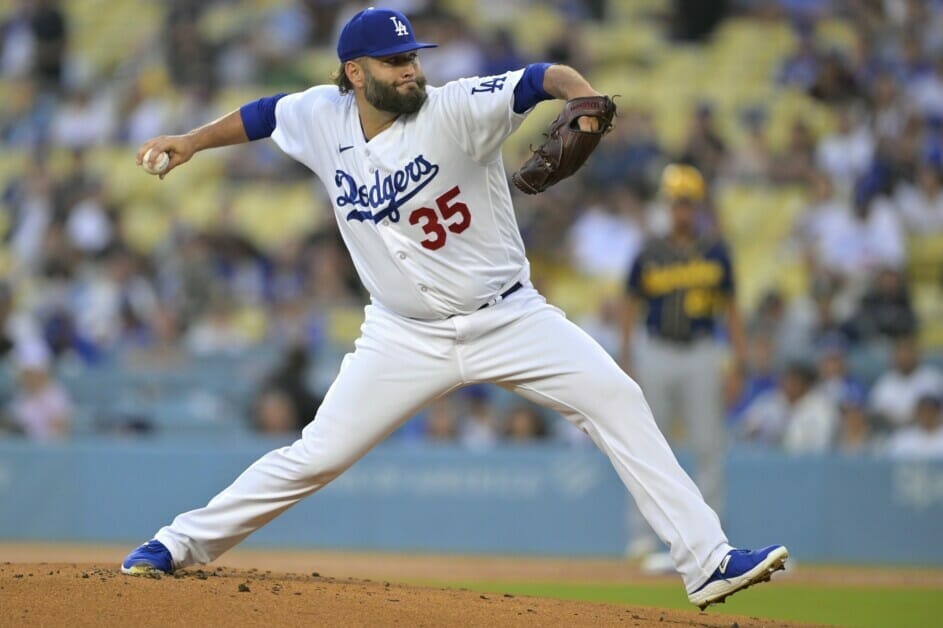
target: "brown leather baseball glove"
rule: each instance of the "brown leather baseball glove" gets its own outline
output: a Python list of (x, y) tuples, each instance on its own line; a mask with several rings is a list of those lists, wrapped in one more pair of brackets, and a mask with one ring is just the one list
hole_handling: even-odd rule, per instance
[[(545, 142), (535, 150), (533, 154), (511, 178), (517, 188), (528, 194), (535, 194), (541, 192), (574, 173), (581, 167), (598, 144), (602, 136), (612, 128), (612, 122), (616, 109), (613, 100), (607, 96), (578, 97), (567, 101), (562, 111), (551, 125)], [(596, 117), (599, 121), (599, 130), (594, 132), (580, 131), (576, 120), (583, 116)]]

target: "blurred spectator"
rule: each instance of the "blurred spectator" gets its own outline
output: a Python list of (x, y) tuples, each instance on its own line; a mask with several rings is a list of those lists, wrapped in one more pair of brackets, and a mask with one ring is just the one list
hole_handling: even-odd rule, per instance
[(674, 0), (671, 18), (671, 34), (676, 40), (694, 42), (706, 39), (725, 16), (729, 8), (729, 0), (716, 0), (706, 3), (699, 0)]
[(589, 60), (587, 50), (587, 46), (584, 42), (579, 28), (565, 27), (547, 43), (542, 56), (542, 60), (571, 66), (584, 73), (588, 70)]
[(886, 426), (901, 427), (908, 423), (914, 415), (914, 410), (918, 400), (923, 396), (929, 394), (936, 394), (943, 389), (943, 373), (938, 368), (921, 362), (916, 340), (911, 334), (896, 338), (893, 345), (891, 369), (884, 373), (875, 383), (870, 394), (869, 407)]
[(932, 70), (914, 79), (907, 87), (907, 98), (911, 106), (924, 117), (943, 117), (943, 55), (939, 55), (933, 64)]
[(173, 108), (168, 96), (171, 92), (165, 72), (158, 70), (141, 72), (122, 106), (121, 124), (117, 133), (118, 139), (134, 147), (139, 146), (149, 139), (166, 133), (172, 129)]
[(171, 367), (184, 365), (186, 359), (186, 355), (181, 346), (181, 325), (178, 315), (170, 306), (164, 304), (155, 309), (149, 323), (149, 333), (133, 346), (129, 348), (128, 359), (132, 364), (150, 367)]
[(870, 286), (859, 302), (858, 308), (845, 328), (855, 340), (864, 342), (884, 338), (890, 338), (915, 334), (917, 327), (917, 321), (903, 273), (893, 268), (884, 268), (876, 271)]
[(701, 103), (694, 109), (681, 160), (698, 168), (709, 181), (714, 179), (727, 156), (727, 147), (716, 124), (713, 108), (709, 103)]
[(16, 0), (15, 5), (9, 13), (0, 22), (0, 75), (6, 79), (17, 79), (29, 76), (35, 64), (36, 48), (37, 44), (32, 25), (32, 17), (30, 11), (30, 0)]
[(465, 389), (463, 395), (466, 401), (467, 411), (458, 422), (458, 438), (461, 444), (467, 448), (475, 450), (482, 450), (492, 448), (499, 441), (499, 428), (497, 419), (493, 412), (487, 389), (481, 385), (476, 385)]
[(839, 431), (836, 444), (836, 451), (845, 454), (860, 454), (873, 452), (875, 448), (870, 421), (867, 415), (865, 398), (851, 393), (839, 402)]
[(785, 353), (784, 349), (793, 340), (788, 337), (790, 331), (787, 325), (787, 313), (786, 304), (782, 294), (774, 289), (764, 293), (756, 307), (749, 323), (750, 334), (754, 336), (763, 336), (769, 338), (773, 344), (773, 355), (777, 357)]
[(784, 184), (807, 183), (813, 171), (815, 159), (816, 143), (812, 132), (806, 123), (798, 118), (791, 123), (788, 143), (784, 150), (773, 155), (772, 162), (769, 170), (771, 178), (774, 182)]
[(95, 95), (90, 87), (74, 88), (59, 107), (51, 125), (51, 140), (57, 144), (72, 149), (79, 149), (106, 144), (111, 140), (116, 120), (115, 113), (106, 95), (99, 93)]
[(600, 298), (597, 309), (575, 319), (576, 324), (592, 337), (612, 356), (619, 356), (622, 340), (622, 305), (618, 296)]
[(776, 353), (773, 335), (759, 331), (752, 334), (748, 342), (749, 349), (747, 366), (741, 389), (736, 399), (730, 405), (728, 415), (730, 423), (735, 426), (741, 422), (746, 411), (756, 399), (774, 390), (777, 386), (777, 376), (775, 368), (775, 357)]
[(194, 0), (173, 0), (169, 5), (166, 21), (166, 31), (162, 38), (168, 66), (174, 83), (180, 86), (205, 86), (212, 89), (214, 85), (212, 46), (205, 39), (199, 27), (200, 18), (205, 4)]
[(151, 282), (142, 269), (139, 261), (132, 252), (116, 247), (103, 259), (104, 265), (99, 272), (87, 272), (77, 283), (71, 306), (77, 334), (101, 350), (108, 350), (124, 340), (136, 345), (136, 335), (141, 332), (145, 321), (149, 320), (157, 306), (157, 297)]
[(529, 405), (521, 405), (514, 408), (504, 421), (506, 439), (513, 443), (527, 443), (532, 441), (544, 439), (547, 435), (547, 428), (537, 411)]
[(724, 165), (724, 171), (727, 176), (740, 181), (757, 183), (766, 181), (770, 175), (772, 163), (772, 156), (766, 139), (766, 123), (765, 112), (757, 108), (750, 108), (741, 115), (741, 123), (746, 133), (746, 137), (742, 143), (732, 149), (728, 160)]
[(517, 49), (511, 31), (506, 28), (502, 27), (497, 29), (487, 37), (487, 40), (483, 46), (483, 58), (481, 68), (482, 75), (495, 75), (527, 66), (527, 62)]
[(665, 158), (657, 136), (652, 111), (628, 106), (624, 110), (620, 109), (619, 122), (605, 141), (600, 144), (593, 158), (585, 165), (587, 178), (593, 183), (603, 187), (623, 186), (628, 189), (636, 190), (640, 196), (644, 196), (656, 186)]
[(70, 150), (68, 171), (54, 182), (54, 205), (57, 216), (63, 215), (85, 198), (95, 191), (100, 198), (103, 187), (101, 179), (90, 171), (87, 162), (87, 151), (80, 149)]
[(943, 459), (943, 413), (941, 413), (941, 392), (943, 388), (934, 393), (922, 396), (915, 405), (913, 424), (906, 427), (900, 427), (890, 438), (887, 445), (887, 454), (895, 458), (902, 459), (924, 458), (935, 459)]
[(907, 108), (900, 98), (897, 85), (893, 76), (889, 73), (882, 73), (875, 78), (870, 94), (871, 124), (874, 134), (878, 140), (892, 139), (900, 135), (904, 130), (907, 119)]
[(308, 350), (304, 345), (297, 344), (290, 347), (283, 357), (281, 362), (265, 380), (263, 384), (263, 391), (278, 391), (286, 395), (290, 404), (292, 413), (298, 419), (294, 428), (299, 429), (313, 420), (321, 404), (321, 399), (312, 393), (309, 383), (312, 369), (311, 356)]
[(230, 296), (240, 305), (261, 303), (266, 298), (266, 282), (269, 264), (267, 256), (256, 246), (238, 226), (235, 212), (230, 199), (226, 199), (221, 205), (213, 225), (208, 234), (208, 242), (212, 255), (211, 259), (215, 283), (222, 285)]
[(57, 101), (40, 93), (35, 82), (24, 79), (8, 84), (5, 97), (0, 103), (0, 140), (7, 143), (10, 148), (29, 149), (42, 148), (47, 140), (50, 125), (56, 111)]
[(905, 239), (898, 215), (888, 198), (880, 195), (867, 183), (863, 183), (856, 192), (852, 213), (834, 213), (820, 223), (817, 253), (823, 268), (842, 278), (860, 282), (867, 279), (869, 274), (883, 267), (900, 268), (905, 260)]
[(50, 175), (42, 165), (37, 165), (28, 175), (23, 194), (15, 202), (12, 208), (11, 235), (9, 236), (10, 248), (13, 255), (14, 268), (26, 274), (40, 266), (43, 261), (43, 250), (47, 229), (54, 217), (53, 191)]
[(932, 72), (932, 66), (924, 55), (919, 37), (915, 32), (905, 30), (897, 40), (897, 53), (895, 61), (895, 71), (901, 83), (906, 86), (920, 80)]
[(805, 91), (809, 89), (814, 85), (819, 73), (820, 55), (814, 35), (814, 30), (808, 22), (802, 21), (795, 24), (794, 34), (797, 41), (795, 50), (781, 61), (777, 76), (777, 82), (782, 85), (796, 87)]
[(35, 6), (31, 19), (31, 25), (35, 42), (35, 57), (34, 74), (42, 85), (56, 89), (62, 86), (68, 33), (68, 26), (65, 15), (59, 7), (59, 0), (35, 0)]
[(865, 399), (865, 388), (862, 382), (849, 373), (846, 361), (846, 356), (848, 348), (848, 341), (841, 334), (833, 334), (823, 339), (820, 344), (818, 366), (818, 389), (834, 403), (838, 404), (850, 399), (861, 400)]
[(114, 236), (114, 227), (112, 223), (112, 217), (106, 207), (101, 186), (94, 184), (89, 184), (74, 206), (69, 207), (66, 223), (66, 231), (71, 246), (81, 253), (92, 255), (103, 253), (113, 242)]
[(7, 355), (11, 353), (15, 345), (15, 335), (13, 319), (13, 293), (10, 285), (5, 282), (0, 282), (0, 362), (2, 362)]
[(829, 104), (837, 104), (846, 103), (860, 96), (856, 78), (848, 63), (838, 51), (833, 50), (824, 55), (819, 66), (815, 81), (809, 90), (810, 96)]
[(831, 180), (825, 172), (814, 170), (809, 173), (807, 191), (807, 204), (795, 224), (794, 233), (798, 240), (807, 261), (813, 270), (824, 266), (832, 253), (827, 248), (837, 237), (833, 232), (840, 230), (852, 211), (848, 203), (836, 194)]
[(900, 183), (895, 190), (895, 199), (900, 209), (904, 224), (911, 233), (918, 234), (927, 234), (943, 232), (943, 174), (939, 165), (925, 160), (921, 162), (918, 168), (915, 185), (905, 181)]
[(795, 361), (788, 366), (780, 380), (779, 388), (757, 398), (746, 410), (741, 430), (747, 440), (781, 447), (787, 453), (820, 453), (826, 451), (832, 444), (838, 425), (838, 414), (836, 406), (829, 397), (815, 388), (815, 370), (809, 365)]
[(644, 208), (640, 199), (630, 190), (615, 190), (607, 195), (587, 195), (588, 206), (579, 212), (577, 220), (570, 229), (568, 236), (574, 266), (583, 273), (589, 276), (618, 279), (622, 279), (641, 248), (645, 238), (644, 225)]
[(187, 324), (202, 317), (209, 307), (214, 283), (213, 270), (213, 261), (208, 238), (203, 234), (178, 233), (178, 240), (169, 242), (166, 249), (158, 252), (158, 264), (164, 290), (176, 301), (183, 324)]
[(455, 441), (457, 437), (457, 422), (455, 416), (454, 407), (446, 397), (435, 401), (429, 406), (428, 414), (426, 422), (426, 431), (425, 436), (428, 441), (442, 443)]
[(188, 351), (195, 356), (234, 355), (245, 351), (251, 344), (250, 337), (238, 326), (235, 316), (235, 309), (236, 305), (231, 298), (223, 294), (217, 294), (211, 299), (208, 310), (204, 316), (193, 323), (186, 334), (184, 341)]
[(300, 430), (299, 425), (299, 417), (289, 395), (280, 389), (272, 388), (262, 391), (255, 403), (255, 412), (253, 416), (253, 426), (257, 432), (269, 435), (296, 433)]
[(16, 360), (19, 371), (19, 390), (15, 393), (11, 407), (11, 415), (14, 426), (23, 432), (30, 439), (40, 441), (51, 441), (64, 439), (68, 436), (72, 412), (72, 403), (66, 391), (55, 381), (50, 372), (51, 363), (48, 349), (43, 342), (30, 339), (16, 346)]
[(423, 51), (422, 66), (430, 85), (438, 86), (459, 78), (482, 75), (485, 64), (485, 56), (481, 44), (475, 39), (474, 32), (459, 18), (451, 16), (438, 22), (439, 27), (432, 41), (439, 42), (439, 47)]
[(858, 178), (865, 174), (871, 165), (875, 150), (875, 143), (871, 132), (867, 125), (862, 123), (858, 107), (854, 105), (844, 105), (838, 109), (836, 127), (834, 131), (822, 138), (818, 145), (816, 153), (816, 164), (844, 191), (851, 190)]
[(316, 309), (325, 310), (335, 307), (359, 305), (364, 301), (360, 296), (361, 289), (348, 253), (339, 242), (340, 236), (335, 230), (327, 234), (322, 234), (313, 240), (308, 261), (306, 294), (308, 295), (310, 304)]
[(834, 277), (826, 273), (819, 273), (812, 277), (812, 283), (808, 294), (796, 298), (790, 303), (780, 333), (780, 351), (788, 359), (797, 359), (814, 355), (815, 348), (826, 339), (844, 334), (843, 326), (852, 309), (852, 303), (840, 294), (840, 284)]

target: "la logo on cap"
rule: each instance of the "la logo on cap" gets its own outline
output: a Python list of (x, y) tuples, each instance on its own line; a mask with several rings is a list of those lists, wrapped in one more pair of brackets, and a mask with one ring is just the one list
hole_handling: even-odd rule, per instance
[(390, 20), (394, 23), (394, 31), (397, 36), (403, 37), (409, 35), (408, 30), (404, 23), (395, 16), (390, 16)]

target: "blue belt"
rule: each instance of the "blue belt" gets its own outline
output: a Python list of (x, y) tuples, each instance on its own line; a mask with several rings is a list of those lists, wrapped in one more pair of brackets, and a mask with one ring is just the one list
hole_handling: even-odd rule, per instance
[[(499, 301), (504, 299), (518, 290), (523, 287), (522, 286), (521, 282), (517, 282), (500, 294), (500, 298)], [(486, 303), (479, 308), (479, 310), (487, 308), (490, 304)]]

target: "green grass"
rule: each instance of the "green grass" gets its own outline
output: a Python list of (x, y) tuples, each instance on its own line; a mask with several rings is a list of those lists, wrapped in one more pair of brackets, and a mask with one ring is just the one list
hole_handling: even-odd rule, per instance
[[(943, 626), (943, 590), (930, 588), (892, 588), (809, 585), (786, 583), (753, 587), (729, 599), (725, 604), (713, 607), (707, 612), (848, 626), (885, 627), (918, 627)], [(483, 591), (587, 601), (694, 610), (680, 585), (658, 584), (645, 585), (528, 583), (514, 582), (441, 582), (436, 585)]]

